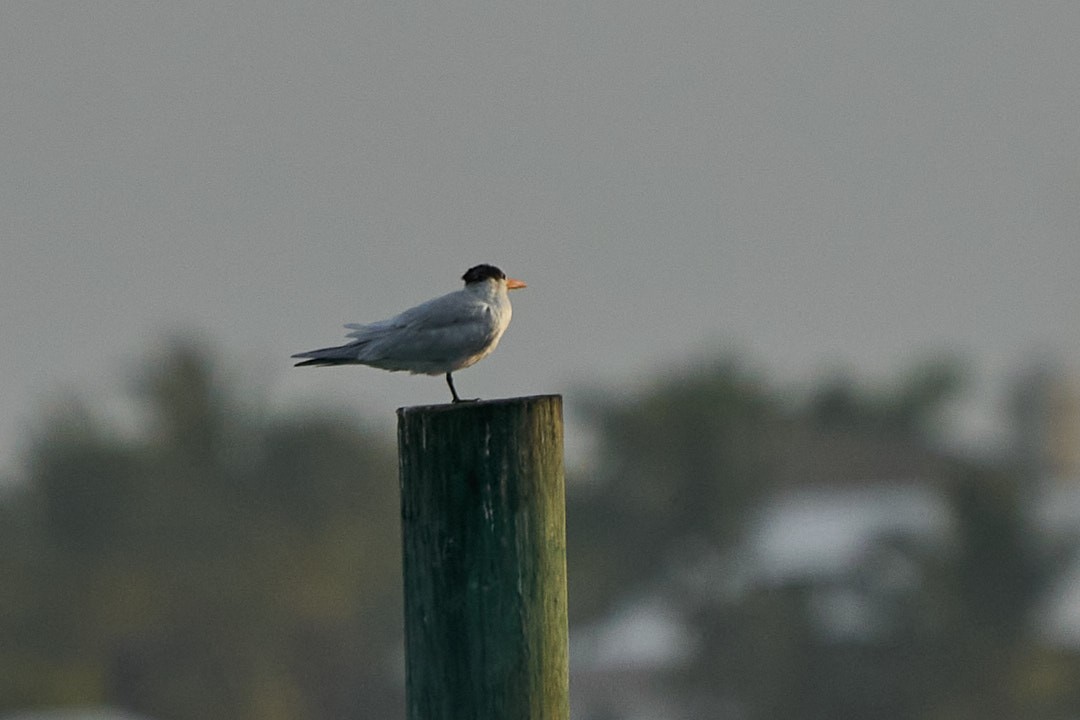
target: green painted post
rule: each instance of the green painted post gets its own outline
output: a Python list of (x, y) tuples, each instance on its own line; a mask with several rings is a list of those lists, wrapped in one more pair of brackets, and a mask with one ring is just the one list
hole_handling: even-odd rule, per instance
[(446, 405), (398, 409), (398, 437), (403, 527), (407, 717), (411, 720), (565, 720), (569, 717), (562, 396), (552, 395)]

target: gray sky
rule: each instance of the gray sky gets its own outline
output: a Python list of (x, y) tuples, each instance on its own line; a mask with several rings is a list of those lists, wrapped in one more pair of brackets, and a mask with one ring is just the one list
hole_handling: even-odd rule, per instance
[(662, 371), (665, 362), (732, 348), (786, 381), (839, 365), (870, 375), (885, 373), (939, 347), (964, 351), (991, 376), (1045, 350), (1080, 359), (1080, 5), (1072, 2), (688, 2), (466, 3), (378, 3), (6, 2), (0, 5), (0, 367), (0, 466), (9, 465), (31, 422), (62, 386), (109, 395), (169, 331), (204, 331), (233, 363), (246, 363), (245, 383), (283, 405), (333, 398), (391, 428), (396, 406), (446, 400), (443, 381), (364, 369), (292, 370), (289, 353), (341, 341), (343, 322), (375, 320), (454, 288), (468, 266), (489, 261), (531, 285), (515, 297), (515, 320), (496, 355), (455, 378), (462, 394), (488, 397), (571, 391), (582, 384), (625, 385)]

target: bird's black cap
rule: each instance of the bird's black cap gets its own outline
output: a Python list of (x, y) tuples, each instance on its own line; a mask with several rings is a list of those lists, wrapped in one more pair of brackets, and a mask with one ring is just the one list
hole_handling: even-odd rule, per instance
[(470, 268), (462, 277), (465, 283), (469, 284), (490, 279), (501, 280), (506, 279), (506, 275), (497, 267), (487, 264), (482, 264)]

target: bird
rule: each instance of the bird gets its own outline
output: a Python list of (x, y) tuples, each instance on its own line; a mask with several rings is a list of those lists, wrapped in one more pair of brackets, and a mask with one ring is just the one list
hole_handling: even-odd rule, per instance
[(480, 264), (468, 269), (461, 278), (465, 284), (463, 288), (412, 307), (391, 318), (367, 324), (350, 323), (343, 326), (351, 331), (345, 337), (355, 338), (347, 344), (297, 353), (290, 357), (306, 359), (294, 366), (330, 366), (356, 364), (393, 371), (407, 371), (412, 374), (445, 375), (454, 403), (472, 402), (459, 398), (451, 373), (471, 366), (493, 352), (511, 321), (512, 310), (507, 291), (527, 287), (525, 282), (507, 277), (503, 271), (491, 264)]

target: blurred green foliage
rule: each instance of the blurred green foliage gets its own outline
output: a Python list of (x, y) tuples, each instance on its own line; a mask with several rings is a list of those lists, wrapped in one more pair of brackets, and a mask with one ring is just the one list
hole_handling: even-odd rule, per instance
[(254, 719), (346, 717), (376, 709), (379, 716), (394, 717), (399, 701), (400, 589), (396, 467), (392, 448), (380, 446), (346, 418), (315, 415), (282, 418), (244, 409), (235, 388), (223, 387), (206, 355), (196, 344), (178, 342), (161, 362), (149, 366), (136, 385), (136, 403), (144, 417), (134, 438), (113, 434), (76, 401), (67, 402), (52, 418), (30, 454), (29, 483), (7, 491), (0, 506), (0, 711), (46, 705), (111, 703), (161, 718)]
[[(732, 358), (704, 364), (636, 389), (634, 396), (594, 395), (575, 406), (597, 439), (587, 475), (568, 478), (568, 513), (571, 633), (644, 599), (667, 606), (691, 631), (687, 662), (645, 670), (650, 685), (680, 717), (918, 720), (1075, 717), (1080, 711), (1080, 665), (1074, 652), (1044, 646), (1031, 621), (1048, 588), (1060, 583), (1074, 547), (1047, 545), (1031, 522), (1032, 479), (1007, 457), (976, 463), (943, 452), (942, 415), (963, 391), (964, 368), (952, 358), (921, 362), (892, 382), (866, 387), (839, 373), (797, 398)], [(270, 414), (235, 382), (229, 383), (198, 344), (178, 342), (159, 360), (147, 362), (132, 389), (137, 429), (123, 434), (75, 399), (56, 406), (29, 453), (26, 479), (0, 493), (0, 712), (68, 704), (112, 704), (165, 720), (394, 718), (402, 715), (400, 533), (395, 451), (375, 441), (354, 420), (323, 414)], [(897, 534), (878, 537), (843, 578), (759, 583), (745, 551), (754, 523), (777, 492), (827, 485), (850, 488), (888, 478), (919, 478), (939, 490), (953, 523), (944, 545)], [(821, 632), (822, 607), (839, 597), (872, 614), (873, 632), (839, 638)], [(642, 678), (617, 672), (598, 684), (626, 690)], [(589, 678), (574, 678), (572, 697), (591, 693)], [(583, 720), (621, 715), (592, 706)]]

